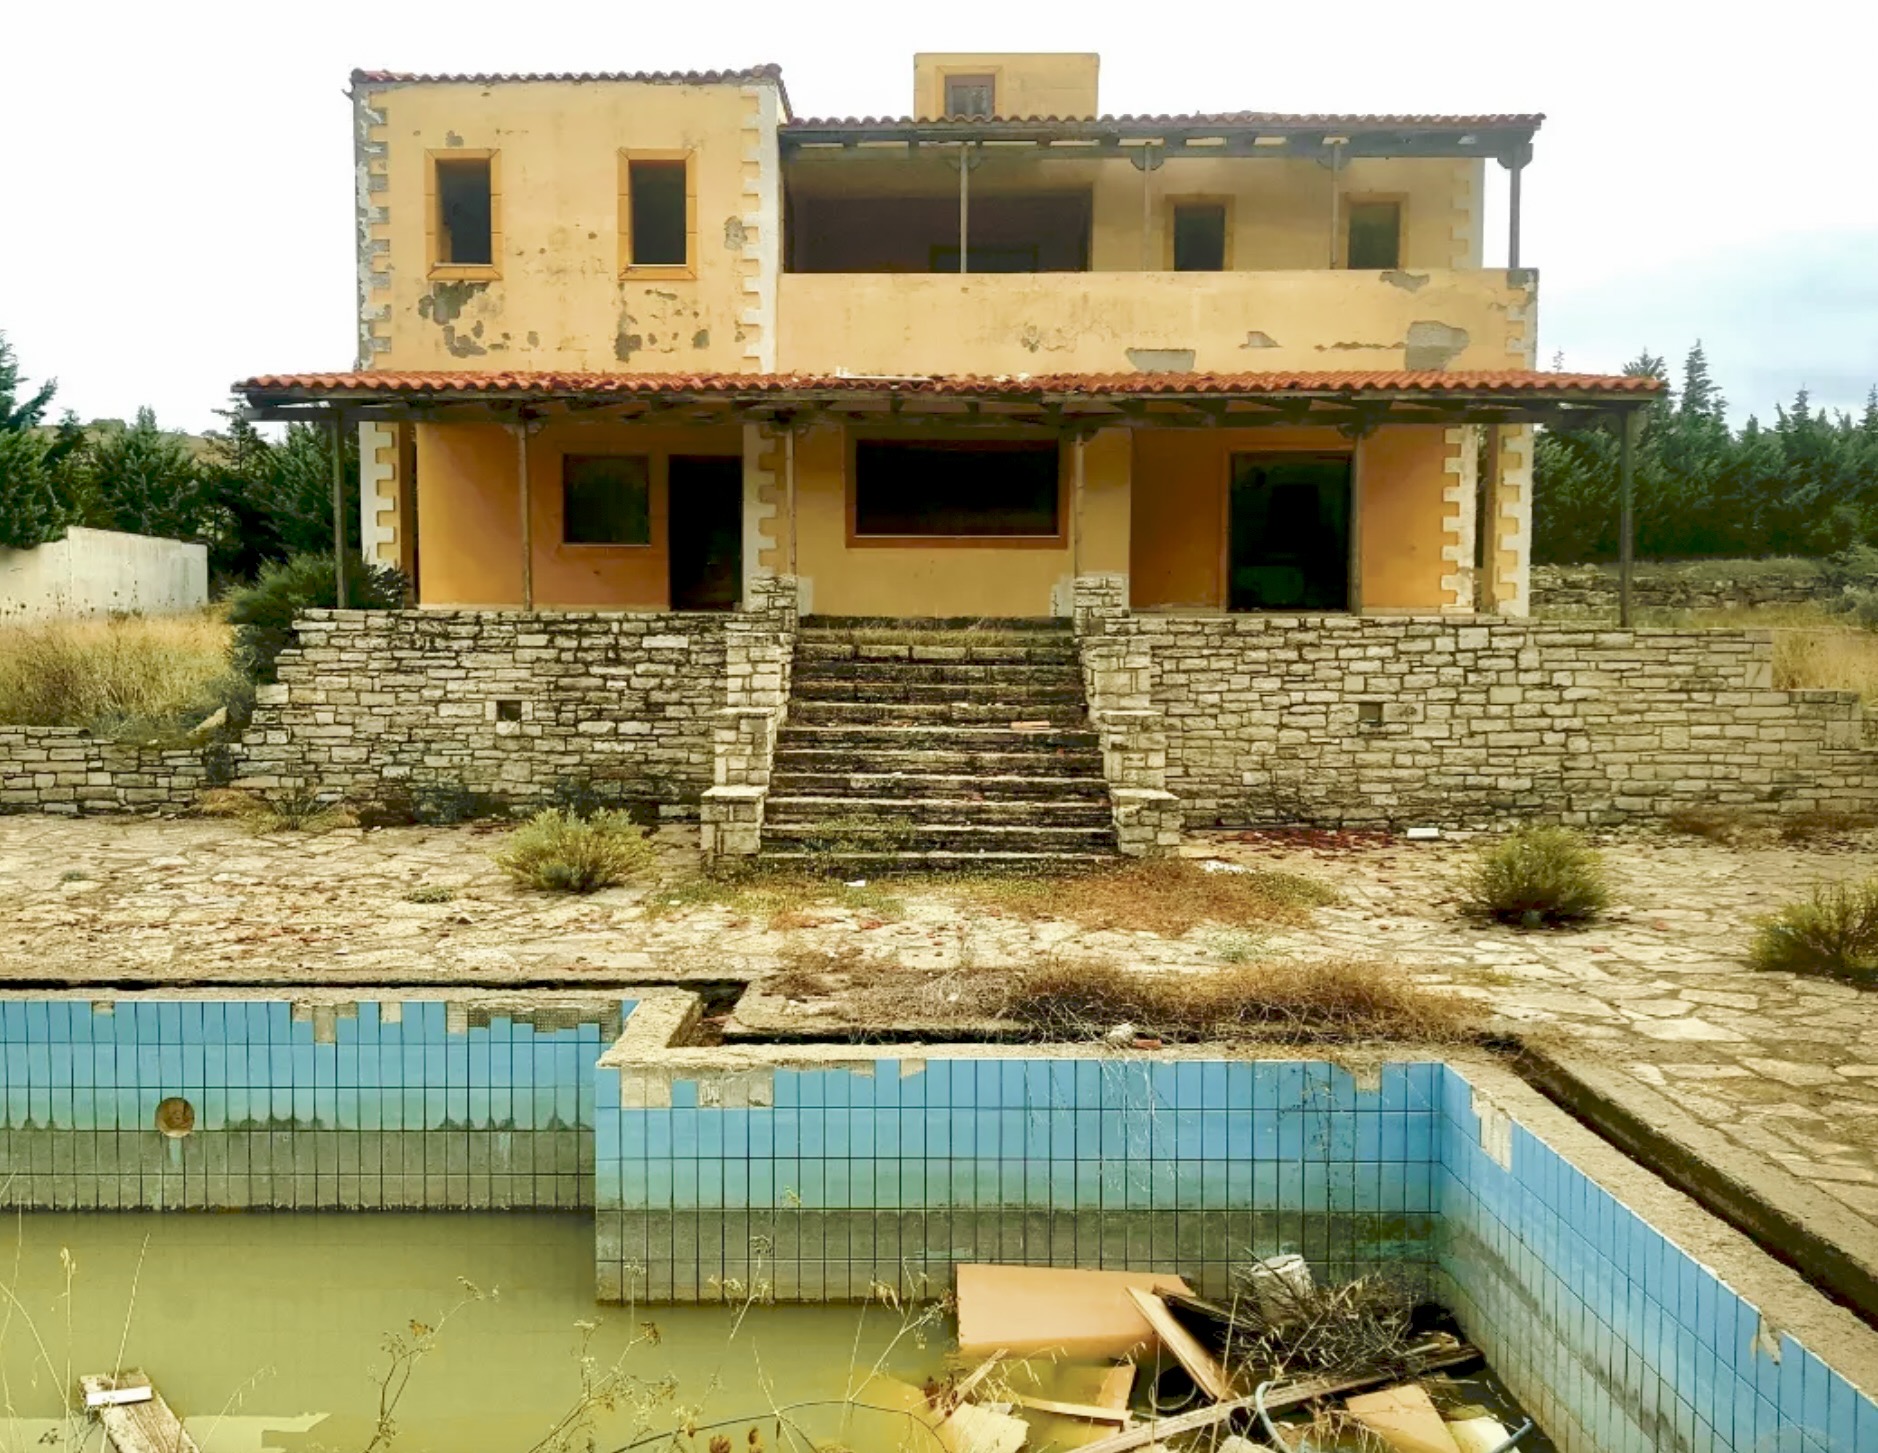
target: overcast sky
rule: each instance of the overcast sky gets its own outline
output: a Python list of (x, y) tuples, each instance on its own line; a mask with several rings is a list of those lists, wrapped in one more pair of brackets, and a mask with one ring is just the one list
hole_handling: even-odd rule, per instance
[[(914, 50), (1099, 50), (1105, 111), (1244, 110), (1547, 113), (1526, 187), (1525, 261), (1541, 270), (1541, 358), (1577, 370), (1615, 370), (1644, 347), (1679, 360), (1699, 336), (1738, 417), (1771, 411), (1804, 384), (1820, 404), (1857, 409), (1878, 377), (1878, 188), (1873, 178), (1875, 6), (1850, 0), (1749, 7), (1641, 0), (1628, 4), (1182, 3), (861, 3), (816, 7), (776, 3), (505, 3), (324, 0), (316, 6), (191, 3), (99, 5), (71, 1), (13, 6), (0, 37), (0, 321), (29, 377), (58, 376), (59, 402), (86, 417), (126, 417), (147, 402), (168, 427), (206, 428), (234, 378), (260, 372), (351, 367), (354, 344), (351, 142), (345, 88), (352, 67), (445, 71), (683, 69), (781, 62), (797, 114), (902, 114), (909, 108)], [(1504, 262), (1504, 173), (1489, 174), (1488, 264)]]

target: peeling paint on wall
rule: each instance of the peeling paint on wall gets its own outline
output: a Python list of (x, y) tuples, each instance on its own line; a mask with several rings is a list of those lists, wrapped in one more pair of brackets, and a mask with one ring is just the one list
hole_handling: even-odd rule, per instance
[(710, 345), (710, 332), (707, 328), (698, 330), (692, 337), (691, 346), (695, 349), (707, 349)]
[(481, 332), (481, 323), (478, 323), (470, 336), (465, 336), (458, 333), (454, 325), (446, 325), (443, 329), (443, 341), (446, 348), (453, 356), (461, 358), (485, 355), (489, 350), (476, 340), (474, 334)]
[(1410, 371), (1443, 369), (1469, 345), (1470, 337), (1465, 330), (1436, 321), (1417, 321), (1410, 324), (1405, 345), (1404, 367)]
[(1279, 347), (1278, 342), (1265, 332), (1257, 330), (1253, 330), (1247, 333), (1245, 342), (1239, 346), (1248, 349), (1262, 349)]
[(474, 298), (486, 290), (488, 283), (480, 281), (444, 281), (434, 283), (428, 293), (419, 299), (417, 307), (419, 315), (440, 325), (452, 323), (460, 316), (465, 306)]
[(1125, 355), (1133, 371), (1149, 373), (1176, 373), (1191, 372), (1195, 364), (1196, 354), (1194, 349), (1155, 349), (1132, 348), (1125, 350)]
[(1414, 273), (1401, 270), (1386, 270), (1381, 273), (1381, 280), (1388, 284), (1412, 292), (1418, 291), (1426, 285), (1430, 279), (1427, 273)]
[(748, 235), (746, 227), (742, 219), (733, 215), (725, 219), (723, 231), (725, 248), (729, 250), (741, 250), (746, 243)]

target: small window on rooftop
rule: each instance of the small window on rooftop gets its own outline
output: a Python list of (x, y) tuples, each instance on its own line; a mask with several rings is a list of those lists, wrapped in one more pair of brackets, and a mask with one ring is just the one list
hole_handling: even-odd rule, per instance
[(563, 541), (568, 544), (645, 545), (650, 544), (650, 460), (644, 455), (568, 455), (563, 457)]
[(1173, 266), (1175, 271), (1223, 271), (1226, 265), (1226, 209), (1223, 203), (1188, 203), (1175, 205), (1173, 217)]
[(649, 158), (628, 155), (624, 163), (624, 217), (626, 237), (626, 267), (687, 267), (690, 262), (691, 225), (689, 163), (685, 158)]
[(1354, 270), (1390, 270), (1400, 266), (1401, 207), (1397, 201), (1380, 202), (1353, 202), (1349, 208), (1347, 243), (1347, 267)]
[(954, 118), (989, 118), (995, 115), (995, 78), (988, 74), (960, 74), (946, 77), (944, 83), (945, 115)]
[(476, 155), (436, 157), (434, 161), (435, 223), (433, 263), (446, 266), (493, 266), (495, 242), (495, 195), (492, 153)]

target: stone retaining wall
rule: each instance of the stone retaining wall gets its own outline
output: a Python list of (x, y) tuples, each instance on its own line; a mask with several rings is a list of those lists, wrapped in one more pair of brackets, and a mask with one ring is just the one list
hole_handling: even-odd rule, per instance
[(229, 754), (225, 747), (168, 748), (94, 738), (82, 729), (60, 727), (0, 726), (0, 812), (39, 812), (68, 815), (186, 807), (204, 787), (227, 783), (231, 773)]
[(298, 620), (298, 647), (281, 654), (278, 685), (260, 689), (255, 717), (243, 741), (243, 785), (265, 790), (297, 785), (368, 800), (431, 787), (497, 794), (515, 803), (539, 802), (562, 784), (594, 784), (625, 797), (693, 807), (712, 780), (716, 716), (732, 699), (782, 698), (790, 637), (775, 614), (584, 613), (544, 614), (504, 611), (318, 611)]
[(1864, 713), (1852, 694), (1772, 690), (1770, 636), (1757, 632), (1614, 630), (1535, 621), (1261, 616), (1186, 618), (1135, 615), (1111, 608), (1086, 612), (1084, 651), (1104, 659), (1101, 700), (1161, 714), (1166, 734), (1165, 780), (1190, 823), (1463, 824), (1542, 818), (1592, 825), (1713, 805), (1789, 813), (1878, 807), (1878, 754), (1867, 747)]
[[(1848, 580), (1824, 561), (1800, 559), (1639, 563), (1633, 571), (1632, 604), (1638, 609), (1711, 610), (1807, 604), (1839, 597)], [(1618, 579), (1616, 565), (1532, 566), (1531, 610), (1548, 616), (1616, 617), (1618, 606)], [(1874, 587), (1878, 579), (1851, 582)]]

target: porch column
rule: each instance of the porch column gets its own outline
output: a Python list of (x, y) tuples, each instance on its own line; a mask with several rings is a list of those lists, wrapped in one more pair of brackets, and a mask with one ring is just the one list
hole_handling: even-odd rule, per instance
[(1619, 565), (1619, 625), (1625, 627), (1631, 626), (1631, 593), (1634, 540), (1634, 463), (1635, 439), (1642, 417), (1637, 410), (1626, 410), (1621, 419), (1619, 469), (1620, 516)]
[(331, 487), (334, 538), (335, 598), (337, 608), (344, 609), (349, 605), (346, 572), (346, 535), (344, 493), (344, 437), (345, 423), (343, 410), (334, 410), (330, 415)]
[(532, 560), (532, 507), (528, 446), (529, 424), (525, 416), (512, 426), (517, 446), (518, 495), (520, 519), (522, 608), (531, 612), (534, 608)]

